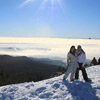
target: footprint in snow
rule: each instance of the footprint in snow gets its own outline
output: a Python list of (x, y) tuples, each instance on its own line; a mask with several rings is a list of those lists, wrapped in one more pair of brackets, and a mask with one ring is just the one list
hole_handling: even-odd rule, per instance
[(30, 89), (32, 87), (34, 87), (34, 84), (28, 84), (30, 85), (26, 85), (25, 88)]
[(54, 94), (50, 93), (44, 93), (46, 94), (42, 94), (38, 97), (41, 98), (43, 99), (44, 98), (49, 98)]
[(51, 87), (55, 89), (56, 89), (60, 87), (60, 84), (55, 84)]
[(40, 87), (42, 88), (38, 88), (35, 92), (39, 93), (43, 92), (46, 88), (47, 87)]

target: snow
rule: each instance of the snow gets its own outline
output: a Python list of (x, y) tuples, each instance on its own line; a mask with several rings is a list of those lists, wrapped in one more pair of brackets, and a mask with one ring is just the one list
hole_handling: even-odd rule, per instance
[(9, 85), (0, 87), (0, 100), (100, 100), (100, 66), (92, 66), (94, 67), (87, 68), (88, 77), (92, 79), (92, 83), (84, 82), (83, 78), (80, 71), (80, 80), (72, 82), (69, 81), (69, 76), (67, 80), (63, 81), (62, 82), (63, 75), (46, 80), (45, 80), (38, 82), (33, 82), (17, 84)]

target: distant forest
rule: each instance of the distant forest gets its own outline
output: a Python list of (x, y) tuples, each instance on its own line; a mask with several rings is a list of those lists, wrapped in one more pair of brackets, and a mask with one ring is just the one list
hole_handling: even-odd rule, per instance
[(17, 56), (15, 57), (7, 55), (0, 55), (0, 86), (11, 84), (21, 83), (25, 82), (29, 82), (34, 81), (34, 82), (50, 78), (51, 77), (53, 77), (61, 74), (65, 72), (66, 69), (64, 67), (57, 65), (57, 62), (55, 65), (45, 62), (45, 60), (41, 61), (43, 60), (39, 60), (34, 58), (34, 59), (24, 56)]

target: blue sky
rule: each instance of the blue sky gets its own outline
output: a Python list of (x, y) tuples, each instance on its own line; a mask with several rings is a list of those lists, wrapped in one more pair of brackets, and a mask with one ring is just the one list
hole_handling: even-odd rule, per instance
[(65, 37), (80, 38), (90, 38), (88, 37), (95, 38), (100, 38), (100, 0), (0, 0), (0, 36), (3, 37), (56, 37), (67, 38)]

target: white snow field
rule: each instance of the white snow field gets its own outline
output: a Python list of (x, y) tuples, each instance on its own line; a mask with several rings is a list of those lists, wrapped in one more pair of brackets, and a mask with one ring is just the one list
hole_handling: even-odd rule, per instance
[(62, 81), (63, 75), (49, 79), (38, 82), (20, 83), (22, 84), (9, 85), (0, 87), (0, 100), (100, 100), (100, 66), (94, 66), (90, 68), (88, 68), (86, 69), (88, 74), (88, 77), (92, 79), (92, 83), (84, 82), (83, 78), (80, 71), (80, 80), (78, 81), (70, 82), (68, 76), (68, 80)]

